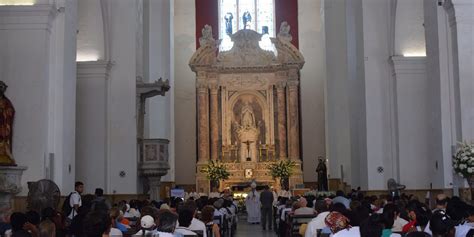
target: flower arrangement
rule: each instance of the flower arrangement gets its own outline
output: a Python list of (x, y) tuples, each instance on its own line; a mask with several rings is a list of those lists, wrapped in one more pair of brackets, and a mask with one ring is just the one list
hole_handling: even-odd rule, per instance
[(294, 161), (288, 160), (283, 160), (276, 163), (271, 164), (269, 167), (270, 173), (273, 178), (280, 178), (284, 179), (288, 178), (292, 175), (293, 171), (293, 167), (294, 168), (296, 164)]
[(218, 161), (216, 161), (210, 160), (208, 164), (200, 170), (201, 173), (205, 173), (207, 178), (212, 181), (226, 180), (229, 178), (230, 174), (224, 165)]
[(463, 142), (465, 143), (460, 143), (453, 158), (453, 167), (455, 172), (462, 177), (467, 179), (469, 181), (470, 177), (474, 177), (474, 144), (472, 143), (468, 144), (470, 143)]

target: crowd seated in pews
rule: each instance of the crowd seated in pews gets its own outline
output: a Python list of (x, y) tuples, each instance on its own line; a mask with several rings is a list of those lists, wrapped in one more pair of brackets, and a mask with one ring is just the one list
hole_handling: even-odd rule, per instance
[(337, 191), (336, 196), (315, 198), (314, 196), (298, 197), (279, 197), (275, 209), (275, 221), (278, 225), (277, 235), (281, 237), (293, 237), (297, 236), (312, 237), (327, 236), (342, 237), (357, 236), (368, 237), (385, 237), (448, 236), (459, 237), (474, 236), (474, 207), (464, 202), (458, 197), (451, 197), (441, 194), (436, 197), (436, 205), (432, 208), (428, 205), (419, 201), (416, 197), (403, 194), (399, 197), (383, 196), (379, 197), (373, 196), (365, 196), (359, 191), (346, 195), (341, 191)]
[[(139, 200), (121, 201), (112, 205), (102, 196), (100, 191), (93, 195), (81, 195), (81, 188), (76, 187), (75, 192), (71, 193), (65, 200), (65, 205), (70, 204), (69, 208), (55, 209), (47, 208), (40, 213), (29, 211), (25, 213), (8, 210), (0, 210), (0, 237), (6, 236), (11, 237), (54, 237), (71, 236), (80, 237), (85, 236), (89, 237), (118, 236), (158, 236), (162, 237), (181, 236), (211, 237), (232, 236), (237, 222), (237, 208), (230, 196), (215, 198), (209, 198), (203, 195), (195, 200), (190, 196), (186, 201), (181, 198), (170, 198), (160, 201)], [(63, 214), (64, 209), (68, 211)]]

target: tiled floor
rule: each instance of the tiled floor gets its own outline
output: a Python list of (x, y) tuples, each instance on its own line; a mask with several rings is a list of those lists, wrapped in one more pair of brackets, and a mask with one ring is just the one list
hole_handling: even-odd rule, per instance
[(262, 230), (262, 226), (261, 225), (251, 224), (247, 223), (245, 217), (241, 217), (239, 223), (238, 223), (236, 232), (235, 237), (275, 237), (277, 236), (275, 231), (273, 230), (271, 231), (267, 229), (268, 230)]

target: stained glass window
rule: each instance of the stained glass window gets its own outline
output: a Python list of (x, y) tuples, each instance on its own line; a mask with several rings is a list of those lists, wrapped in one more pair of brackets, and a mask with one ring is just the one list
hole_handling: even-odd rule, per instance
[(274, 0), (219, 0), (219, 38), (223, 40), (220, 47), (220, 51), (226, 51), (231, 49), (233, 44), (229, 36), (242, 29), (249, 29), (254, 30), (264, 35), (260, 44), (261, 47), (267, 50), (273, 50), (269, 37), (275, 37), (275, 23)]

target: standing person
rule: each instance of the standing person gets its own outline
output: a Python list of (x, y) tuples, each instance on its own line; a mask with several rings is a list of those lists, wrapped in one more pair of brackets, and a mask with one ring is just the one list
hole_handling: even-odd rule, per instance
[(260, 196), (256, 189), (257, 186), (255, 182), (252, 182), (251, 187), (252, 188), (251, 192), (247, 195), (245, 205), (246, 203), (246, 208), (248, 216), (247, 217), (247, 222), (251, 224), (256, 224), (260, 223), (261, 216), (260, 209)]
[(261, 210), (262, 216), (262, 226), (263, 230), (265, 230), (267, 221), (268, 221), (268, 230), (272, 230), (272, 222), (273, 213), (272, 215), (274, 197), (272, 192), (270, 191), (268, 185), (267, 187), (266, 185), (264, 190), (260, 195)]
[(318, 191), (328, 191), (328, 187), (327, 172), (327, 168), (322, 157), (319, 157), (319, 162), (316, 171), (318, 175)]
[(83, 206), (82, 205), (81, 194), (82, 194), (84, 189), (84, 185), (82, 182), (78, 181), (76, 182), (75, 183), (75, 191), (72, 192), (69, 196), (69, 205), (71, 209), (71, 210), (68, 215), (68, 219), (71, 221), (78, 213), (79, 207)]

